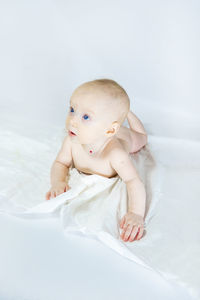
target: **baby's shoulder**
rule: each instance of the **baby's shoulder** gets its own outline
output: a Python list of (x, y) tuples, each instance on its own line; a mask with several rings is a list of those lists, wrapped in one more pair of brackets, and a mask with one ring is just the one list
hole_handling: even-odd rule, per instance
[(122, 144), (119, 140), (118, 138), (115, 138), (108, 143), (106, 151), (107, 151), (108, 157), (111, 157), (111, 155), (119, 155), (124, 153), (125, 154), (126, 152)]

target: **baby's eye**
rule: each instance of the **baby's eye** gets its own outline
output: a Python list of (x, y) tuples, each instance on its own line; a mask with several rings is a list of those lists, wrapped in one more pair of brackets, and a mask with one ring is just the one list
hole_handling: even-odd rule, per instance
[(83, 117), (86, 121), (89, 117), (89, 116), (85, 114)]
[(70, 112), (74, 112), (74, 110), (71, 106), (70, 108)]

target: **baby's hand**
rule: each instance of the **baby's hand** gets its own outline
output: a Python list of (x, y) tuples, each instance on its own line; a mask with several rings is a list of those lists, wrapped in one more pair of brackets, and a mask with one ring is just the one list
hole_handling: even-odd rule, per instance
[(139, 240), (143, 235), (144, 229), (144, 221), (143, 217), (139, 215), (132, 212), (129, 212), (121, 219), (120, 224), (120, 228), (122, 228), (123, 229), (121, 235), (122, 240), (127, 241), (133, 242), (133, 241), (135, 237), (135, 240)]
[(53, 185), (50, 189), (46, 194), (46, 200), (51, 200), (49, 199), (57, 196), (58, 196), (58, 195), (63, 193), (70, 189), (70, 188), (66, 182), (64, 182), (60, 181)]

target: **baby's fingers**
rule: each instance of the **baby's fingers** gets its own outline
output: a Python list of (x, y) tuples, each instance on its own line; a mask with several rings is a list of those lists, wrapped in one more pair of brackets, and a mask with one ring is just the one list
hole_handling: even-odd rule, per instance
[(121, 238), (125, 241), (127, 241), (130, 235), (132, 230), (132, 226), (129, 224), (125, 227), (127, 228), (124, 228), (121, 234)]
[(135, 238), (138, 232), (138, 230), (140, 230), (138, 225), (135, 225), (133, 228), (133, 229), (130, 236), (129, 241), (132, 242)]
[(50, 199), (51, 193), (49, 190), (46, 194), (46, 200), (49, 200)]
[(61, 194), (65, 192), (64, 190), (60, 190), (56, 191), (56, 197)]
[(51, 192), (51, 198), (57, 197), (56, 196), (56, 192), (52, 191)]
[(120, 228), (123, 228), (125, 221), (125, 217), (123, 217), (120, 222)]
[(144, 231), (144, 227), (140, 227), (139, 230), (139, 232), (136, 239), (138, 240), (142, 238), (141, 237), (143, 236)]

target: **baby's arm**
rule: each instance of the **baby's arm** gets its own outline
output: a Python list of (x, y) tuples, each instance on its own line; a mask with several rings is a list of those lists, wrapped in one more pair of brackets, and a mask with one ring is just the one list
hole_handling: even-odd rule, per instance
[(117, 146), (111, 150), (109, 155), (110, 159), (110, 163), (111, 165), (126, 184), (127, 188), (128, 196), (128, 210), (126, 215), (122, 219), (120, 223), (120, 227), (124, 229), (121, 236), (124, 241), (133, 241), (136, 236), (139, 228), (140, 230), (137, 237), (138, 240), (142, 237), (144, 229), (143, 227), (145, 210), (146, 202), (146, 193), (144, 185), (139, 176), (129, 156), (125, 150)]
[(50, 190), (46, 193), (46, 200), (50, 200), (49, 199), (57, 196), (62, 193), (67, 191), (69, 188), (66, 178), (67, 177), (69, 172), (69, 168), (72, 162), (70, 138), (69, 136), (66, 136), (64, 140), (61, 148), (51, 168), (51, 176), (50, 174), (51, 180), (51, 186)]

